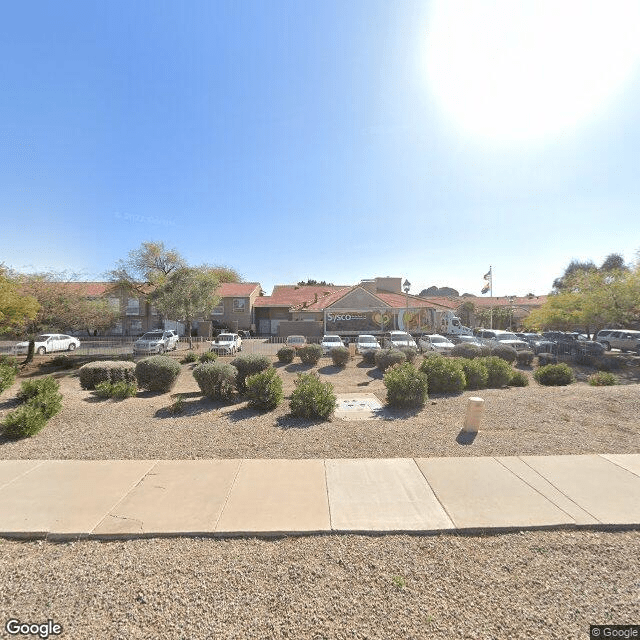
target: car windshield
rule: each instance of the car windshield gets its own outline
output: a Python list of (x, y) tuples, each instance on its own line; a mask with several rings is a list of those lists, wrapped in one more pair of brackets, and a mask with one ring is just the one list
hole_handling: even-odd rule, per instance
[(518, 339), (516, 335), (512, 333), (504, 333), (506, 334), (501, 334), (496, 337), (497, 340), (516, 340)]
[(340, 338), (336, 336), (326, 336), (324, 341), (327, 342), (340, 342)]
[(392, 340), (404, 341), (413, 339), (408, 335), (410, 334), (403, 333), (401, 334), (395, 334), (392, 336)]
[(51, 334), (42, 334), (35, 339), (35, 342), (44, 342), (53, 337)]
[(216, 342), (226, 342), (233, 341), (234, 337), (232, 334), (220, 334), (216, 340)]
[(448, 343), (448, 340), (442, 337), (434, 336), (433, 335), (430, 339), (432, 343)]
[(301, 336), (291, 336), (287, 338), (287, 342), (290, 343), (303, 343), (305, 340), (305, 338)]
[(141, 339), (146, 340), (156, 340), (161, 339), (163, 334), (160, 332), (150, 332), (144, 334)]
[(374, 337), (372, 336), (359, 336), (358, 338), (358, 342), (361, 343), (372, 343), (376, 341)]

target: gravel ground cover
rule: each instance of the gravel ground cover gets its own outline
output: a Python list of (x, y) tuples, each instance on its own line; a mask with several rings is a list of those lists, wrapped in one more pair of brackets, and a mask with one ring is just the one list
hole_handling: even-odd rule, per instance
[[(424, 457), (435, 456), (581, 454), (592, 453), (640, 453), (640, 400), (637, 383), (593, 388), (583, 381), (564, 387), (542, 387), (532, 380), (531, 370), (525, 370), (531, 381), (529, 387), (467, 392), (452, 396), (433, 396), (421, 412), (384, 411), (383, 420), (312, 422), (292, 418), (287, 401), (275, 411), (262, 413), (247, 408), (246, 400), (224, 405), (202, 398), (188, 365), (183, 365), (179, 380), (171, 394), (138, 393), (137, 397), (121, 401), (97, 399), (92, 393), (81, 389), (75, 371), (57, 371), (63, 395), (63, 410), (35, 437), (13, 442), (0, 438), (0, 458), (49, 459), (124, 459)], [(297, 373), (310, 370), (333, 382), (336, 393), (372, 393), (384, 402), (386, 392), (379, 372), (353, 361), (344, 369), (335, 368), (324, 358), (316, 368), (295, 364), (276, 367), (283, 378), (285, 395), (291, 395)], [(471, 443), (459, 437), (469, 396), (485, 398), (485, 412), (479, 435)], [(19, 382), (0, 396), (0, 421), (14, 405)], [(174, 417), (168, 409), (178, 395), (184, 396), (184, 412)]]
[(639, 532), (527, 532), (485, 537), (333, 536), (263, 540), (162, 539), (104, 543), (92, 541), (62, 544), (0, 541), (0, 618), (34, 622), (53, 620), (63, 625), (65, 639), (153, 639), (269, 638), (322, 639), (453, 638), (512, 639), (538, 638), (563, 640), (588, 637), (589, 624), (636, 624), (640, 621)]

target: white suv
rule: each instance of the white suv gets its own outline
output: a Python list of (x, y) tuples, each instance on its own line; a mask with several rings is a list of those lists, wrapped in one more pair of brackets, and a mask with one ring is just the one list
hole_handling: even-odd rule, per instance
[(329, 354), (332, 349), (336, 347), (343, 347), (345, 346), (340, 336), (336, 335), (325, 335), (322, 340), (321, 344), (323, 351), (325, 355)]
[(135, 355), (142, 354), (150, 354), (154, 353), (161, 354), (166, 351), (175, 350), (179, 339), (175, 332), (171, 330), (158, 330), (145, 333), (133, 344), (133, 352)]
[(211, 344), (210, 351), (216, 353), (224, 355), (224, 354), (235, 355), (235, 353), (242, 350), (242, 340), (238, 334), (234, 333), (220, 333)]
[(640, 331), (628, 330), (600, 330), (595, 340), (600, 343), (608, 350), (612, 348), (616, 348), (622, 351), (636, 351), (640, 356)]

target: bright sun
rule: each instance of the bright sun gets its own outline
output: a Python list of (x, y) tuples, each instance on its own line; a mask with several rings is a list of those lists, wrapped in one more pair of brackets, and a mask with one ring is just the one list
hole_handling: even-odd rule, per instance
[(637, 70), (640, 59), (640, 2), (571, 2), (560, 0), (484, 0), (476, 2), (453, 2), (449, 0), (435, 0), (429, 15), (426, 55), (427, 73), (430, 88), (444, 114), (472, 136), (501, 143), (548, 140), (589, 120), (628, 85)]

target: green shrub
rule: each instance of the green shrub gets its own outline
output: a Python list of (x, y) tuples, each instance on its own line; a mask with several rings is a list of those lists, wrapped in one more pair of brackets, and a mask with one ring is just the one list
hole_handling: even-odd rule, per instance
[(486, 367), (488, 373), (487, 382), (487, 388), (501, 388), (507, 385), (511, 379), (512, 367), (504, 360), (496, 356), (487, 356), (478, 360)]
[(538, 366), (542, 366), (550, 364), (557, 364), (557, 356), (551, 353), (542, 352), (538, 354)]
[(261, 372), (271, 367), (271, 362), (269, 357), (265, 355), (251, 354), (238, 356), (229, 363), (238, 370), (236, 385), (239, 393), (244, 394), (246, 391), (246, 378), (250, 376)]
[(198, 354), (194, 351), (188, 351), (180, 361), (182, 364), (186, 364), (198, 362), (199, 358)]
[(213, 362), (217, 360), (218, 356), (215, 352), (207, 351), (199, 355), (198, 359), (200, 363)]
[(406, 357), (404, 353), (398, 349), (392, 348), (387, 348), (376, 351), (374, 356), (376, 365), (379, 370), (384, 371), (393, 365), (400, 364), (406, 361)]
[(484, 363), (478, 359), (469, 359), (465, 357), (461, 357), (458, 361), (465, 374), (466, 382), (466, 388), (472, 390), (481, 389), (486, 388), (488, 379), (488, 372)]
[(346, 366), (350, 359), (350, 353), (348, 348), (339, 346), (331, 349), (330, 355), (335, 366), (342, 367)]
[(103, 382), (96, 385), (95, 391), (98, 396), (104, 398), (110, 398), (123, 399), (136, 396), (137, 392), (137, 387), (136, 383), (120, 381), (115, 383), (107, 382)]
[(238, 371), (235, 367), (228, 363), (220, 361), (198, 364), (193, 371), (193, 375), (200, 389), (205, 396), (213, 400), (230, 400), (233, 396), (237, 381)]
[(570, 367), (564, 363), (559, 364), (551, 364), (540, 367), (534, 373), (534, 377), (539, 384), (546, 386), (564, 386), (569, 384), (574, 381), (573, 373)]
[(178, 394), (174, 402), (168, 407), (168, 411), (173, 415), (178, 415), (184, 411), (184, 399), (182, 395)]
[(27, 403), (19, 407), (7, 415), (3, 422), (5, 436), (12, 439), (16, 439), (26, 437), (30, 437), (38, 433), (46, 425), (47, 419), (44, 413), (36, 406)]
[(511, 364), (516, 361), (517, 355), (517, 350), (510, 346), (505, 344), (496, 344), (491, 346), (491, 356), (498, 357)]
[(406, 362), (413, 363), (415, 359), (418, 354), (417, 348), (409, 346), (402, 346), (397, 349), (402, 352), (405, 356)]
[(282, 402), (284, 398), (282, 381), (273, 367), (269, 368), (259, 373), (250, 376), (246, 379), (247, 395), (249, 399), (249, 406), (261, 410), (273, 410)]
[(0, 393), (12, 386), (15, 380), (16, 376), (16, 369), (10, 365), (4, 364), (0, 364)]
[(518, 387), (524, 387), (529, 385), (529, 380), (527, 376), (523, 372), (514, 370), (511, 374), (511, 377), (509, 381), (509, 386)]
[(372, 367), (376, 365), (375, 357), (378, 350), (374, 349), (369, 349), (361, 352), (362, 359), (365, 364)]
[(29, 380), (22, 382), (21, 387), (17, 394), (17, 397), (20, 402), (26, 402), (40, 395), (52, 393), (56, 393), (59, 389), (59, 383), (51, 375), (43, 378)]
[(303, 363), (306, 364), (314, 365), (318, 363), (323, 354), (323, 350), (320, 344), (306, 344), (298, 349), (297, 353)]
[(295, 348), (287, 346), (284, 346), (277, 351), (277, 357), (279, 362), (287, 364), (292, 363), (296, 354)]
[(49, 365), (54, 367), (58, 367), (66, 369), (70, 369), (74, 367), (74, 359), (67, 355), (62, 354), (56, 356), (50, 360)]
[(617, 380), (615, 376), (611, 373), (600, 371), (600, 372), (593, 374), (589, 376), (588, 381), (591, 386), (611, 386), (617, 384)]
[(428, 383), (428, 388), (431, 393), (455, 393), (460, 392), (466, 387), (466, 378), (462, 367), (459, 360), (448, 358), (439, 355), (423, 359), (420, 367), (420, 371), (427, 375)]
[(428, 396), (428, 385), (427, 376), (409, 362), (405, 362), (391, 367), (387, 370), (384, 376), (384, 383), (387, 390), (387, 402), (392, 406), (402, 408), (416, 408), (424, 406)]
[(534, 355), (533, 351), (527, 350), (517, 351), (517, 361), (518, 365), (525, 366), (530, 366), (533, 361)]
[(329, 382), (322, 382), (316, 372), (299, 374), (295, 382), (295, 388), (292, 394), (290, 402), (290, 406), (292, 414), (299, 417), (308, 418), (321, 418), (327, 420), (334, 412), (337, 400), (336, 396), (333, 390), (333, 385)]
[(135, 363), (128, 361), (94, 361), (86, 364), (79, 368), (79, 372), (80, 384), (83, 389), (92, 390), (101, 382), (116, 382), (120, 381), (129, 382), (136, 382), (136, 367)]
[(456, 357), (460, 357), (468, 359), (472, 359), (477, 358), (482, 356), (482, 352), (481, 348), (477, 345), (462, 342), (454, 346), (455, 347), (451, 350), (451, 354)]
[(12, 367), (16, 371), (16, 375), (19, 370), (19, 367), (17, 359), (15, 357), (4, 354), (0, 354), (0, 365), (4, 365)]
[(171, 357), (160, 355), (155, 355), (140, 360), (135, 366), (135, 376), (140, 387), (147, 390), (166, 393), (172, 389), (176, 382), (181, 370), (179, 363)]

